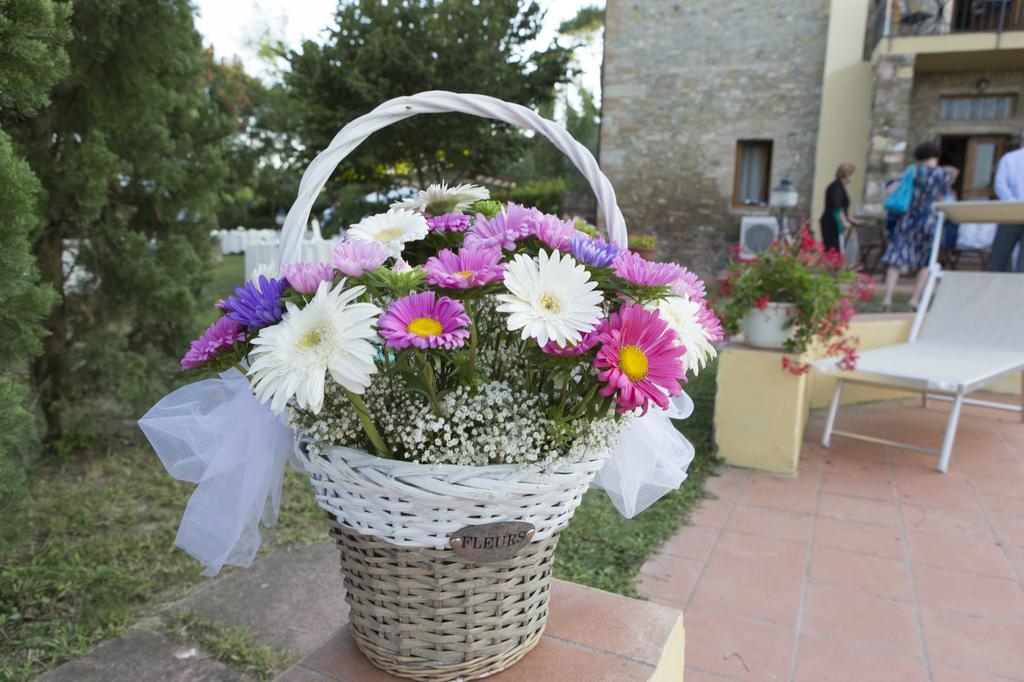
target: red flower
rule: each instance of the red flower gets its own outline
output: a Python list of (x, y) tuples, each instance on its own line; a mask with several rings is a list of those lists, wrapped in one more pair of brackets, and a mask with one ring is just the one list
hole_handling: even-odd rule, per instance
[(768, 295), (755, 299), (754, 304), (757, 308), (761, 310), (766, 309), (770, 301)]

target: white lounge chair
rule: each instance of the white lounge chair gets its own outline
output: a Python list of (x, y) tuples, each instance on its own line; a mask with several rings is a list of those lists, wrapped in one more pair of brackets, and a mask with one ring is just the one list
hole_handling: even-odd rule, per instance
[[(815, 363), (816, 369), (838, 376), (821, 443), (827, 448), (834, 435), (939, 455), (939, 471), (947, 472), (961, 407), (965, 403), (1021, 413), (1024, 421), (1024, 402), (1020, 405), (973, 399), (967, 396), (1008, 375), (1020, 372), (1024, 378), (1024, 274), (943, 271), (936, 261), (941, 234), (936, 234), (932, 250), (929, 278), (907, 343), (863, 351), (854, 371), (840, 371), (834, 359)], [(921, 393), (925, 408), (929, 399), (952, 401), (942, 447), (938, 450), (867, 435), (834, 429), (843, 387), (847, 382)], [(995, 206), (981, 207), (979, 202), (953, 202), (937, 206), (959, 222), (981, 222)], [(1024, 224), (1024, 202), (998, 202), (999, 215), (1007, 214)]]

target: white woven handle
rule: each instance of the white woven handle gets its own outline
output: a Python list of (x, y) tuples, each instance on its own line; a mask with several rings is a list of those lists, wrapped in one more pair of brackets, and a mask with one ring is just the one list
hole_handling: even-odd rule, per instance
[(284, 223), (280, 247), (281, 264), (300, 260), (302, 236), (316, 198), (339, 163), (371, 134), (391, 124), (421, 113), (463, 113), (501, 121), (541, 134), (570, 159), (590, 185), (604, 213), (609, 240), (626, 247), (627, 237), (625, 223), (610, 182), (602, 172), (592, 154), (560, 125), (542, 117), (526, 107), (483, 95), (454, 93), (446, 91), (428, 91), (414, 95), (392, 99), (346, 125), (331, 142), (310, 164), (303, 175), (296, 200), (290, 210)]

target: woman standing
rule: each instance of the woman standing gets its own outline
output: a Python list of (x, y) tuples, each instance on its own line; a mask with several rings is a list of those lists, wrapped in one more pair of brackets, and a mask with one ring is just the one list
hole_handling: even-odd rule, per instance
[(950, 188), (952, 176), (945, 170), (938, 167), (940, 152), (938, 146), (932, 143), (918, 145), (914, 153), (916, 162), (913, 168), (913, 191), (909, 208), (898, 220), (893, 231), (892, 238), (887, 246), (882, 259), (889, 266), (886, 273), (883, 308), (887, 309), (891, 306), (893, 293), (902, 268), (917, 272), (915, 288), (910, 301), (911, 308), (917, 309), (928, 274), (927, 266), (930, 254), (931, 239), (937, 226), (938, 215), (933, 206)]
[(820, 219), (821, 230), (823, 243), (828, 250), (841, 250), (842, 236), (844, 230), (852, 229), (855, 223), (848, 217), (850, 202), (845, 186), (850, 183), (855, 170), (854, 164), (844, 162), (839, 165), (835, 175), (836, 179), (826, 187), (824, 211)]

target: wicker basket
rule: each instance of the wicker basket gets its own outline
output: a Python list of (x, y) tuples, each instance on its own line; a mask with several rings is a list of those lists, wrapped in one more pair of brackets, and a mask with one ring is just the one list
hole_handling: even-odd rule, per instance
[[(331, 533), (339, 545), (352, 630), (358, 647), (376, 666), (395, 675), (425, 680), (477, 679), (501, 671), (525, 655), (539, 640), (545, 626), (553, 558), (560, 530), (566, 526), (608, 453), (592, 453), (547, 470), (509, 465), (474, 467), (417, 464), (383, 459), (350, 448), (330, 447), (321, 454), (312, 453), (301, 440), (297, 449), (313, 484), (319, 504), (328, 512)], [(532, 540), (510, 560), (483, 564), (462, 560), (448, 547), (449, 535), (462, 528), (495, 520), (529, 522), (537, 529)]]
[[(313, 483), (319, 504), (328, 512), (332, 535), (339, 545), (352, 631), (358, 646), (374, 665), (395, 675), (423, 680), (479, 679), (502, 671), (520, 659), (538, 643), (546, 623), (553, 556), (559, 537), (609, 453), (591, 453), (546, 469), (508, 465), (475, 466), (423, 465), (384, 459), (347, 448), (334, 447), (312, 453), (299, 438), (297, 451)], [(313, 203), (337, 164), (375, 131), (416, 114), (456, 112), (503, 121), (545, 136), (576, 165), (593, 189), (603, 213), (610, 241), (626, 246), (626, 228), (611, 185), (588, 150), (573, 139), (564, 128), (519, 105), (484, 96), (434, 91), (388, 101), (347, 125), (307, 168), (281, 234), (281, 263), (293, 262), (299, 258), (304, 230)], [(453, 534), (467, 526), (510, 521), (528, 522), (535, 532), (513, 557), (493, 563), (477, 563), (458, 555), (448, 546)]]

